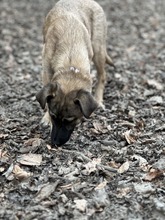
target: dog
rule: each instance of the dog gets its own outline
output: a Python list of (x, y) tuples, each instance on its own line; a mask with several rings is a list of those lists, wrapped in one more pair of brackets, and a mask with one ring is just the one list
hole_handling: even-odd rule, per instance
[[(105, 64), (114, 65), (106, 50), (106, 43), (107, 27), (105, 15), (101, 6), (93, 0), (59, 0), (48, 14), (45, 20), (43, 31), (43, 40), (44, 42), (42, 54), (42, 63), (43, 71), (42, 73), (43, 87), (36, 96), (37, 101), (46, 112), (42, 120), (43, 122), (51, 125), (51, 141), (52, 145), (60, 146), (66, 143), (69, 139), (76, 125), (81, 122), (82, 117), (89, 118), (98, 106), (103, 106), (103, 97), (104, 87), (106, 80)], [(92, 94), (92, 81), (90, 73), (90, 68), (92, 60), (94, 62), (97, 72), (97, 80), (94, 97)]]

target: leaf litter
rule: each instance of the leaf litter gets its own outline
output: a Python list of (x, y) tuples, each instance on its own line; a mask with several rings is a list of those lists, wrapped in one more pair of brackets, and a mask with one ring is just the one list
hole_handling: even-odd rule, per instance
[[(44, 16), (54, 4), (54, 0), (47, 1), (39, 0), (27, 2), (23, 0), (18, 3), (16, 0), (11, 1), (10, 7), (2, 0), (0, 10), (1, 14), (0, 53), (2, 63), (0, 74), (0, 180), (0, 198), (1, 202), (0, 219), (30, 219), (93, 219), (97, 220), (104, 219), (165, 219), (164, 180), (165, 131), (164, 127), (165, 121), (164, 102), (165, 98), (164, 87), (164, 55), (165, 23), (164, 16), (165, 6), (164, 1), (142, 1), (138, 4), (134, 1), (110, 1), (112, 2), (98, 0), (105, 10), (108, 23), (108, 31), (107, 44), (108, 52), (114, 61), (116, 69), (106, 66), (107, 80), (104, 96), (105, 111), (98, 109), (89, 120), (84, 119), (83, 123), (75, 130), (69, 142), (60, 148), (55, 148), (50, 145), (50, 130), (41, 126), (40, 121), (43, 113), (35, 99), (35, 94), (41, 89), (40, 74), (42, 70), (41, 64), (42, 37), (41, 32)], [(96, 72), (92, 65), (91, 69), (93, 79)]]

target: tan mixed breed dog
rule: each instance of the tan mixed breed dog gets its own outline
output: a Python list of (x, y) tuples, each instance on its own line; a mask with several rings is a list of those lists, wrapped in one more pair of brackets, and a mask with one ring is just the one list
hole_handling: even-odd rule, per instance
[[(44, 86), (39, 92), (36, 97), (42, 108), (46, 110), (46, 114), (43, 118), (43, 122), (51, 124), (51, 143), (58, 146), (62, 145), (68, 141), (72, 132), (83, 116), (88, 118), (98, 105), (103, 106), (103, 97), (104, 85), (106, 80), (105, 63), (107, 63), (113, 66), (113, 63), (106, 50), (106, 42), (107, 28), (105, 16), (102, 8), (93, 0), (60, 0), (48, 14), (46, 18), (43, 30), (44, 42), (42, 57), (43, 73), (42, 77)], [(90, 66), (92, 60), (97, 68), (97, 80), (94, 98), (91, 93), (92, 89), (92, 82), (90, 74)]]

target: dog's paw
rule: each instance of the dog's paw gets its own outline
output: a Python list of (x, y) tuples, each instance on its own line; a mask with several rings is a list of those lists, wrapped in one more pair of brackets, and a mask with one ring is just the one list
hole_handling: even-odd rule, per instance
[(48, 112), (46, 112), (42, 119), (40, 123), (43, 128), (47, 128), (47, 127), (51, 126), (51, 122), (50, 117)]
[(105, 105), (101, 102), (102, 103), (98, 103), (98, 108), (102, 110), (105, 110)]

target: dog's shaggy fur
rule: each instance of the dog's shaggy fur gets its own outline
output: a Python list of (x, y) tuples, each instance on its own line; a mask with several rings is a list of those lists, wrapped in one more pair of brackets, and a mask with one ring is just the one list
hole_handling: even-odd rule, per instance
[[(107, 26), (105, 16), (102, 8), (93, 0), (60, 0), (48, 14), (43, 28), (44, 42), (42, 57), (43, 61), (43, 72), (42, 77), (44, 86), (37, 95), (37, 99), (41, 105), (47, 112), (43, 118), (50, 121), (52, 128), (52, 133), (51, 135), (52, 143), (56, 145), (62, 145), (68, 140), (74, 128), (83, 116), (88, 117), (96, 109), (97, 105), (103, 106), (103, 97), (104, 85), (106, 81), (105, 62), (113, 66), (113, 63), (106, 50), (106, 42)], [(91, 61), (93, 61), (97, 70), (97, 80), (94, 98), (91, 93), (92, 87), (92, 82), (90, 74), (90, 69)]]

